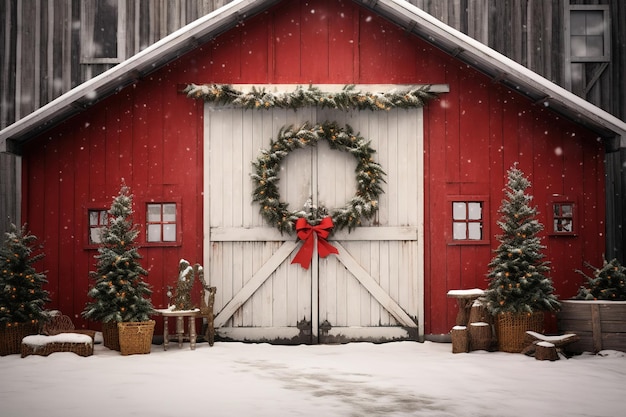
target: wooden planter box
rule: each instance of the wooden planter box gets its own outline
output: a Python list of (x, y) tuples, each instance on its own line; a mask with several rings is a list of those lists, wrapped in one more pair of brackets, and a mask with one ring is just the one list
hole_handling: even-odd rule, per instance
[(557, 315), (559, 333), (574, 333), (580, 336), (579, 341), (567, 346), (567, 350), (574, 353), (591, 352), (597, 353), (602, 350), (617, 350), (626, 352), (626, 301), (594, 301), (569, 300), (561, 302), (561, 310)]

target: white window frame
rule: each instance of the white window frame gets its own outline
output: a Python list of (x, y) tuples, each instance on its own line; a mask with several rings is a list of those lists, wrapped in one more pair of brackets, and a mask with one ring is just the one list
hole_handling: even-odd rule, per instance
[(117, 0), (117, 57), (94, 57), (92, 47), (94, 43), (90, 34), (92, 31), (93, 21), (92, 8), (87, 7), (87, 1), (81, 1), (81, 20), (80, 43), (81, 56), (80, 61), (81, 64), (115, 64), (120, 63), (125, 60), (126, 24), (126, 4), (127, 0)]
[[(600, 62), (609, 62), (611, 57), (611, 42), (609, 5), (570, 5), (566, 5), (565, 17), (565, 54), (569, 63)], [(600, 11), (603, 13), (604, 29), (604, 35), (603, 33), (604, 43), (603, 53), (601, 56), (585, 57), (576, 57), (571, 55), (571, 15), (572, 11)]]

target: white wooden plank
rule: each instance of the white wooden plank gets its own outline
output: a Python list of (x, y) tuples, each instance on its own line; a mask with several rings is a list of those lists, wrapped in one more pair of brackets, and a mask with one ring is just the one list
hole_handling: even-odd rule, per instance
[(413, 320), (380, 286), (359, 264), (340, 243), (335, 243), (339, 250), (339, 255), (337, 255), (340, 260), (357, 279), (379, 302), (385, 308), (403, 325), (409, 327), (417, 327), (417, 325)]
[[(418, 235), (418, 228), (411, 226), (398, 226), (394, 227), (360, 227), (349, 232), (345, 230), (337, 232), (330, 236), (329, 241), (389, 241), (416, 240)], [(235, 227), (212, 227), (209, 232), (211, 241), (215, 242), (238, 241), (287, 241), (296, 239), (296, 235), (282, 234), (276, 229), (268, 227), (245, 228)]]
[(215, 318), (215, 326), (218, 327), (222, 326), (244, 302), (248, 300), (252, 295), (265, 281), (274, 271), (291, 253), (298, 245), (294, 242), (285, 242), (273, 255), (254, 275), (245, 285), (228, 303), (219, 313)]

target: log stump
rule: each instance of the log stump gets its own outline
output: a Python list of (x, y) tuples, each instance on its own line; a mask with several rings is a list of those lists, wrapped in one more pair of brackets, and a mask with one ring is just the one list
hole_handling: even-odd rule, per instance
[(470, 324), (476, 322), (484, 322), (489, 324), (493, 324), (493, 317), (488, 311), (485, 305), (478, 299), (473, 302), (470, 309), (468, 323)]
[(469, 345), (468, 334), (466, 326), (457, 325), (453, 327), (451, 331), (452, 347), (452, 353), (467, 353), (469, 350)]
[(478, 350), (489, 350), (491, 346), (492, 339), (492, 335), (491, 326), (486, 322), (475, 322), (469, 324), (469, 333), (470, 349), (471, 351)]
[(545, 360), (554, 361), (559, 359), (558, 353), (556, 348), (554, 344), (549, 342), (542, 341), (536, 343), (535, 354), (535, 359), (540, 360)]

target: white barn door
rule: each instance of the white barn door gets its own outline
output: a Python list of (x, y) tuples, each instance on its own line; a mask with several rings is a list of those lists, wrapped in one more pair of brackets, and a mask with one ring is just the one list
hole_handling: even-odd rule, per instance
[[(422, 110), (396, 110), (388, 112), (355, 111), (347, 112), (315, 109), (253, 111), (205, 105), (204, 180), (204, 255), (205, 275), (218, 290), (215, 305), (217, 334), (227, 340), (264, 341), (274, 343), (332, 343), (356, 340), (381, 341), (419, 338), (423, 332), (423, 147)], [(329, 241), (339, 249), (339, 255), (321, 259), (314, 258), (308, 271), (291, 262), (299, 247), (295, 235), (282, 235), (275, 229), (267, 226), (259, 213), (258, 205), (252, 202), (252, 162), (284, 125), (336, 121), (341, 125), (348, 124), (370, 141), (377, 153), (375, 157), (387, 174), (377, 219), (350, 232), (340, 230)], [(289, 204), (291, 210), (301, 208), (309, 197), (317, 204), (330, 208), (344, 206), (355, 193), (355, 159), (346, 153), (331, 150), (325, 142), (317, 146), (294, 151), (283, 161), (280, 177), (281, 198)]]

